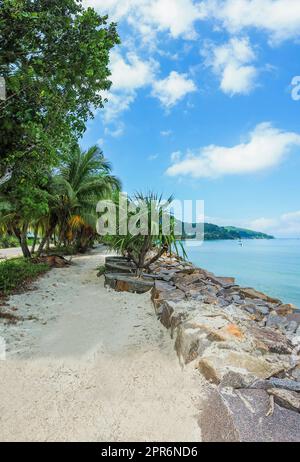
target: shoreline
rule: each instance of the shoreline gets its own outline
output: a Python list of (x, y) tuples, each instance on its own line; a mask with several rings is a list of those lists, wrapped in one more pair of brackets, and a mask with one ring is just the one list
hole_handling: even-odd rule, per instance
[[(75, 257), (73, 266), (53, 270), (37, 281), (31, 291), (10, 297), (9, 305), (13, 312), (32, 314), (32, 319), (10, 326), (0, 321), (0, 336), (9, 340), (7, 361), (0, 361), (0, 372), (3, 378), (0, 388), (4, 403), (0, 420), (0, 438), (5, 441), (176, 441), (300, 441), (300, 416), (297, 410), (300, 387), (300, 358), (293, 341), (295, 335), (286, 335), (264, 321), (267, 304), (283, 309), (275, 321), (282, 320), (291, 308), (253, 289), (237, 288), (232, 278), (220, 278), (189, 263), (163, 258), (152, 269), (155, 286), (151, 293), (139, 295), (104, 288), (104, 277), (98, 278), (96, 269), (110, 254), (106, 247), (99, 247), (86, 255)], [(237, 295), (245, 302), (239, 305)], [(273, 411), (269, 406), (273, 398)]]
[(299, 286), (300, 270), (299, 265), (300, 253), (299, 240), (291, 239), (276, 239), (271, 241), (252, 240), (244, 241), (244, 246), (240, 247), (236, 242), (230, 241), (208, 241), (200, 248), (195, 248), (191, 247), (186, 249), (190, 260), (196, 265), (204, 268), (217, 274), (233, 275), (241, 286), (253, 287), (259, 291), (264, 292), (282, 300), (286, 303), (292, 303), (300, 308), (300, 291)]

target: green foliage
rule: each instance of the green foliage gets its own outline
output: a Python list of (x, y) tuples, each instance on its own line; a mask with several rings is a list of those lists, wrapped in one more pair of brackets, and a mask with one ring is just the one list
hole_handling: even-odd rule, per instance
[[(9, 231), (14, 232), (22, 248), (24, 256), (30, 256), (26, 238), (29, 226), (40, 226), (42, 218), (48, 217), (51, 223), (43, 223), (43, 232), (52, 225), (51, 209), (55, 200), (53, 196), (53, 168), (57, 169), (66, 158), (78, 151), (77, 141), (85, 131), (87, 120), (93, 118), (95, 111), (104, 105), (103, 92), (110, 89), (109, 53), (119, 40), (115, 24), (109, 24), (106, 16), (102, 17), (92, 8), (83, 8), (80, 0), (0, 0), (0, 76), (6, 80), (6, 101), (0, 101), (0, 179), (5, 175), (8, 179), (1, 187), (0, 207), (1, 227), (6, 226)], [(84, 184), (87, 189), (79, 194), (88, 196), (93, 186)], [(103, 178), (102, 185), (107, 182)]]
[(100, 265), (100, 266), (96, 268), (97, 272), (97, 276), (100, 277), (104, 275), (106, 270), (105, 266), (104, 265)]
[[(138, 233), (131, 233), (127, 227), (127, 234), (122, 235), (123, 224), (118, 221), (117, 231), (116, 235), (107, 235), (103, 240), (109, 247), (123, 255), (128, 256), (135, 264), (139, 272), (146, 270), (165, 253), (175, 251), (179, 257), (181, 254), (186, 259), (186, 254), (182, 244), (178, 242), (181, 237), (176, 235), (175, 219), (170, 214), (169, 207), (173, 199), (171, 196), (166, 202), (161, 199), (163, 197), (151, 192), (145, 195), (141, 193), (135, 194), (133, 198), (128, 199), (127, 208), (128, 212), (122, 213), (128, 225), (131, 220), (136, 221)], [(164, 228), (164, 217), (166, 218), (166, 222), (170, 222), (170, 228), (167, 232)], [(116, 201), (117, 211), (117, 216), (120, 216), (119, 203), (120, 202)]]
[(7, 235), (5, 236), (0, 236), (0, 249), (13, 248), (18, 247), (19, 245), (19, 243), (16, 237)]
[(78, 0), (1, 0), (0, 5), (0, 41), (1, 45), (0, 64), (0, 75), (5, 78), (7, 99), (0, 102), (1, 116), (0, 132), (1, 146), (0, 175), (8, 167), (13, 169), (14, 176), (31, 180), (33, 176), (44, 176), (44, 166), (54, 164), (57, 158), (72, 139), (76, 139), (84, 133), (86, 121), (93, 116), (92, 109), (104, 107), (101, 91), (110, 89), (108, 62), (110, 49), (119, 42), (115, 24), (107, 24), (107, 17), (101, 17), (92, 8), (84, 9)]
[(36, 264), (27, 259), (19, 258), (5, 261), (0, 263), (0, 295), (7, 295), (16, 289), (21, 287), (23, 283), (29, 282), (33, 280), (40, 275), (46, 272), (49, 268), (49, 266), (45, 264)]
[[(266, 234), (249, 230), (233, 227), (222, 227), (212, 224), (204, 223), (204, 231), (205, 233), (204, 238), (206, 241), (215, 240), (228, 240), (249, 239), (273, 239), (273, 237)], [(192, 238), (194, 236), (190, 236), (183, 232), (183, 238), (186, 239)]]

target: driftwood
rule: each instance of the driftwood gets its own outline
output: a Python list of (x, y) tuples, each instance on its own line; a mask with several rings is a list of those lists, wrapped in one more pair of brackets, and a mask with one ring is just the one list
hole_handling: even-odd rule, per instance
[(57, 255), (49, 255), (47, 256), (37, 257), (31, 260), (35, 263), (43, 263), (47, 264), (52, 268), (61, 268), (72, 265), (72, 259), (68, 260), (61, 256)]

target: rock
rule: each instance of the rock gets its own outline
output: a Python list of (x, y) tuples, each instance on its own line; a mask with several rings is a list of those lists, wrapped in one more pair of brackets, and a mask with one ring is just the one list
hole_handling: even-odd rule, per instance
[(282, 302), (280, 300), (270, 297), (263, 293), (259, 292), (254, 289), (250, 288), (239, 288), (239, 293), (246, 298), (254, 299), (258, 299), (265, 302), (276, 304), (282, 304)]
[[(239, 382), (238, 387), (249, 387), (257, 378), (264, 379), (270, 378), (285, 369), (284, 368), (283, 364), (279, 361), (273, 364), (269, 363), (265, 359), (253, 356), (245, 352), (229, 351), (223, 351), (219, 350), (217, 353), (204, 355), (200, 360), (198, 367), (199, 370), (207, 380), (218, 385), (220, 384), (235, 387), (237, 386), (237, 381)], [(230, 378), (234, 372), (234, 382), (230, 383)]]
[(179, 360), (182, 365), (188, 364), (196, 359), (199, 355), (201, 356), (205, 350), (210, 344), (210, 342), (207, 338), (206, 332), (201, 329), (202, 328), (185, 325), (184, 328), (181, 325), (178, 329), (177, 335), (175, 343), (175, 349), (177, 353)]
[(279, 316), (275, 311), (274, 311), (270, 313), (270, 314), (267, 321), (267, 327), (275, 328), (280, 330), (283, 332), (284, 332), (289, 323), (289, 322), (286, 317)]
[(181, 301), (185, 299), (185, 294), (184, 292), (165, 282), (159, 281), (155, 281), (151, 296), (156, 312), (157, 312), (162, 304), (166, 301), (173, 301), (177, 302)]
[(293, 348), (287, 337), (271, 329), (267, 328), (263, 328), (255, 326), (250, 326), (252, 327), (248, 327), (248, 332), (253, 339), (256, 347), (259, 351), (278, 354), (291, 354)]
[(296, 333), (298, 326), (297, 322), (295, 321), (290, 321), (287, 326), (286, 329), (286, 330), (289, 334), (293, 334)]
[(254, 316), (253, 317), (254, 320), (259, 322), (263, 320), (265, 316), (269, 315), (269, 313), (270, 311), (268, 306), (266, 305), (257, 305), (253, 303), (248, 303), (243, 305), (243, 309)]
[(283, 389), (271, 389), (267, 391), (269, 392), (268, 393), (275, 398), (275, 402), (280, 406), (293, 411), (300, 413), (300, 394), (298, 393)]
[(290, 304), (281, 304), (283, 305), (278, 305), (280, 306), (276, 308), (276, 313), (281, 316), (286, 316), (290, 314), (293, 314), (297, 309), (298, 308), (294, 305)]
[(229, 277), (216, 277), (216, 279), (219, 283), (225, 287), (230, 287), (235, 285), (235, 278)]
[(187, 310), (183, 308), (180, 304), (170, 301), (164, 301), (157, 312), (159, 319), (163, 326), (168, 329), (172, 329), (172, 336), (174, 330), (183, 322), (190, 316)]
[(206, 295), (208, 296), (204, 296), (203, 301), (205, 304), (212, 305), (218, 305), (218, 298), (210, 295)]
[(114, 261), (115, 260), (106, 259), (105, 267), (105, 271), (108, 273), (127, 274), (135, 274), (136, 272), (136, 266), (132, 263), (123, 259), (119, 261), (118, 260)]
[(300, 385), (297, 381), (286, 379), (280, 379), (273, 377), (271, 379), (267, 380), (260, 380), (256, 382), (251, 385), (251, 388), (263, 389), (267, 390), (272, 388), (283, 389), (284, 389), (295, 392), (300, 392)]
[(264, 390), (240, 390), (235, 392), (231, 392), (224, 390), (211, 389), (204, 401), (204, 405), (199, 420), (203, 442), (300, 442), (300, 417), (298, 413), (281, 408), (275, 404), (274, 412), (272, 416), (266, 417), (270, 407), (270, 401), (269, 396)]
[(292, 376), (296, 381), (300, 383), (300, 365), (299, 365), (295, 367), (291, 373)]
[(291, 380), (287, 379), (280, 379), (273, 377), (268, 381), (271, 389), (272, 388), (284, 389), (295, 392), (300, 392), (300, 384), (296, 381)]
[(142, 278), (132, 277), (122, 274), (109, 273), (105, 275), (105, 286), (113, 289), (119, 292), (127, 292), (141, 294), (148, 292), (153, 288), (153, 282)]

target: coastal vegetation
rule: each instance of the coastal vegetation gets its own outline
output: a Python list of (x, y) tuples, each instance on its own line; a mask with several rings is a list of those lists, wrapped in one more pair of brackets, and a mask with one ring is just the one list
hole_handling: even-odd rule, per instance
[[(127, 257), (135, 265), (138, 276), (144, 271), (148, 271), (151, 265), (155, 263), (164, 253), (170, 252), (174, 252), (178, 255), (187, 256), (183, 247), (179, 240), (181, 236), (176, 235), (176, 223), (174, 218), (168, 213), (168, 209), (173, 199), (171, 196), (166, 202), (156, 193), (151, 192), (147, 194), (137, 193), (131, 198), (127, 199), (126, 210), (123, 214), (118, 210), (117, 217), (122, 216), (126, 224), (127, 233), (122, 236), (124, 224), (119, 220), (117, 224), (117, 231), (115, 235), (108, 235), (103, 238), (103, 242), (118, 253)], [(120, 202), (116, 200), (117, 210), (120, 206)], [(168, 229), (164, 229), (167, 224)]]
[[(250, 239), (274, 239), (274, 237), (270, 235), (263, 233), (246, 229), (228, 226), (226, 227), (221, 227), (213, 224), (205, 223), (204, 226), (204, 239), (208, 241), (213, 240), (227, 240)], [(183, 227), (183, 239), (188, 239), (193, 236), (186, 234)]]
[(28, 259), (20, 258), (0, 262), (0, 296), (4, 296), (9, 294), (16, 289), (21, 289), (26, 283), (31, 281), (40, 275), (45, 273), (49, 268), (48, 264), (42, 263), (37, 264)]
[(95, 226), (92, 217), (97, 201), (120, 187), (120, 181), (111, 174), (111, 167), (97, 147), (93, 147), (84, 153), (80, 149), (78, 143), (86, 128), (86, 124), (104, 104), (103, 92), (110, 89), (109, 57), (111, 49), (120, 42), (115, 23), (109, 24), (107, 16), (100, 16), (93, 8), (84, 8), (78, 0), (53, 0), (49, 2), (18, 0), (2, 0), (0, 12), (0, 32), (1, 42), (0, 75), (5, 80), (6, 98), (0, 101), (1, 122), (0, 127), (1, 150), (0, 163), (0, 220), (1, 246), (19, 244), (25, 258), (30, 258), (35, 251), (39, 255), (51, 246), (71, 246), (82, 252), (90, 245), (95, 235)]

